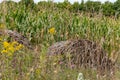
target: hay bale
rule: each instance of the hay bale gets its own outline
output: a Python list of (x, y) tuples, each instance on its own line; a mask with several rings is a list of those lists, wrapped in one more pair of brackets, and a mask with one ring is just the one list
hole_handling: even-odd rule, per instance
[(71, 64), (74, 65), (79, 68), (80, 67), (89, 68), (96, 69), (100, 74), (104, 74), (104, 72), (112, 72), (114, 68), (114, 63), (116, 63), (112, 61), (108, 56), (108, 55), (105, 50), (96, 43), (92, 41), (83, 39), (79, 39), (75, 40), (70, 40), (58, 42), (52, 45), (48, 48), (48, 55), (50, 56), (54, 56), (59, 54), (64, 55), (68, 54), (68, 52), (71, 56), (72, 54), (71, 61), (72, 59)]

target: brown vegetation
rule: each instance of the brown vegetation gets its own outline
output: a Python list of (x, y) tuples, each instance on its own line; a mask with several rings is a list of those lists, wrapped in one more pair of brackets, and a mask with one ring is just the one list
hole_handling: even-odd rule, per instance
[(110, 59), (108, 55), (102, 47), (101, 47), (96, 43), (89, 40), (81, 39), (77, 39), (79, 40), (70, 40), (58, 42), (49, 47), (48, 52), (49, 55), (55, 55), (60, 54), (64, 55), (63, 54), (67, 55), (68, 54), (73, 55), (69, 58), (71, 58), (71, 65), (75, 65), (75, 67), (81, 67), (88, 68), (97, 69), (98, 73), (99, 74), (101, 75), (109, 73), (112, 74), (114, 69), (115, 62), (114, 62)]

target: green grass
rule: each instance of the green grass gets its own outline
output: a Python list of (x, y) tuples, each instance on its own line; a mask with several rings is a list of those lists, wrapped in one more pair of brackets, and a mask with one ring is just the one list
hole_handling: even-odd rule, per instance
[[(73, 13), (71, 13), (67, 10), (58, 10), (42, 9), (38, 12), (34, 12), (34, 10), (27, 10), (27, 12), (24, 8), (17, 6), (15, 11), (10, 10), (4, 15), (2, 11), (0, 11), (0, 17), (1, 23), (4, 23), (8, 29), (16, 30), (21, 33), (28, 37), (28, 38), (34, 46), (35, 47), (36, 46), (35, 50), (33, 51), (26, 49), (24, 49), (18, 52), (14, 53), (14, 55), (10, 57), (0, 53), (0, 78), (3, 80), (76, 80), (79, 73), (83, 73), (84, 77), (91, 80), (96, 80), (96, 71), (94, 71), (90, 69), (83, 69), (85, 68), (77, 69), (71, 69), (62, 65), (62, 66), (56, 63), (60, 59), (56, 57), (52, 57), (52, 61), (49, 61), (48, 57), (46, 55), (48, 46), (58, 41), (73, 39), (88, 39), (96, 42), (102, 46), (106, 51), (109, 55), (114, 51), (115, 51), (114, 55), (118, 55), (119, 54), (115, 54), (119, 51), (120, 37), (120, 22), (119, 24), (120, 19), (115, 20), (115, 19), (110, 18), (106, 17), (98, 17), (96, 16), (91, 18), (85, 15)], [(56, 33), (55, 35), (51, 35), (48, 31), (51, 27), (55, 27)], [(120, 71), (118, 70), (114, 76), (114, 80), (118, 80), (120, 79), (119, 75)], [(3, 20), (5, 16), (5, 21), (6, 22), (2, 22), (2, 18)], [(118, 59), (117, 64), (120, 64), (120, 60)], [(1, 44), (0, 47), (4, 47)]]

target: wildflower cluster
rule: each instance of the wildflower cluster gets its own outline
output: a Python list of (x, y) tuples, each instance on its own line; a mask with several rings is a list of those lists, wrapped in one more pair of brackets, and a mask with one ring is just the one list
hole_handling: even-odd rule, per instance
[(56, 32), (54, 27), (53, 27), (51, 28), (50, 28), (48, 32), (53, 35), (54, 33), (55, 35), (55, 31)]
[(1, 53), (7, 53), (7, 55), (12, 56), (14, 52), (15, 52), (21, 49), (22, 47), (23, 49), (23, 45), (18, 43), (19, 42), (13, 41), (15, 42), (10, 42), (4, 41), (3, 44), (3, 51), (2, 49)]

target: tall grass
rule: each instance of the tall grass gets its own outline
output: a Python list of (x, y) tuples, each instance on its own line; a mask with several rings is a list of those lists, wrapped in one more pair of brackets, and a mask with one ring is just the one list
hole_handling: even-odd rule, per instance
[[(0, 78), (2, 78), (2, 80), (30, 80), (76, 80), (79, 72), (82, 72), (86, 78), (93, 80), (96, 80), (96, 72), (94, 71), (82, 69), (80, 70), (74, 70), (67, 68), (63, 66), (57, 65), (57, 61), (59, 58), (54, 57), (52, 62), (46, 61), (48, 60), (46, 56), (47, 47), (51, 45), (53, 43), (59, 41), (71, 39), (88, 39), (96, 42), (102, 46), (110, 56), (111, 53), (117, 54), (119, 50), (120, 38), (120, 22), (119, 24), (120, 19), (115, 20), (115, 19), (110, 18), (106, 17), (96, 17), (96, 16), (91, 18), (82, 14), (71, 13), (67, 10), (62, 10), (51, 7), (47, 9), (48, 8), (41, 8), (37, 13), (33, 10), (29, 9), (27, 11), (26, 7), (16, 5), (16, 9), (14, 6), (7, 6), (6, 4), (6, 8), (1, 6), (0, 17), (0, 22), (1, 24), (5, 24), (8, 29), (15, 30), (19, 32), (28, 37), (29, 40), (36, 46), (34, 51), (31, 51), (27, 49), (21, 51), (16, 53), (12, 57), (8, 57), (0, 53)], [(52, 36), (48, 31), (51, 27), (55, 27), (56, 33)], [(120, 77), (116, 76), (116, 79), (117, 80), (117, 78), (120, 79)], [(120, 72), (116, 73), (120, 75)], [(7, 11), (3, 11), (7, 9)]]
[[(99, 42), (102, 40), (100, 39), (104, 39), (104, 45), (102, 45), (106, 50), (111, 52), (111, 48), (116, 49), (118, 48), (115, 48), (119, 45), (119, 40), (120, 34), (119, 36), (120, 29), (119, 25), (120, 25), (118, 21), (120, 20), (115, 20), (110, 18), (102, 17), (94, 18), (90, 18), (86, 16), (79, 14), (77, 15), (73, 13), (67, 12), (69, 11), (60, 12), (59, 10), (55, 11), (49, 10), (51, 11), (46, 10), (40, 11), (37, 13), (36, 14), (32, 12), (25, 12), (25, 11), (21, 9), (11, 14), (6, 16), (6, 24), (9, 29), (16, 30), (27, 36), (31, 42), (35, 43), (36, 44), (47, 42), (48, 44), (51, 43), (58, 41), (70, 39), (77, 38), (81, 38), (88, 39)], [(55, 28), (57, 32), (55, 35), (50, 35), (48, 31), (51, 27), (53, 27)], [(115, 46), (117, 46), (116, 47), (112, 47)], [(51, 37), (53, 36), (53, 38)]]

